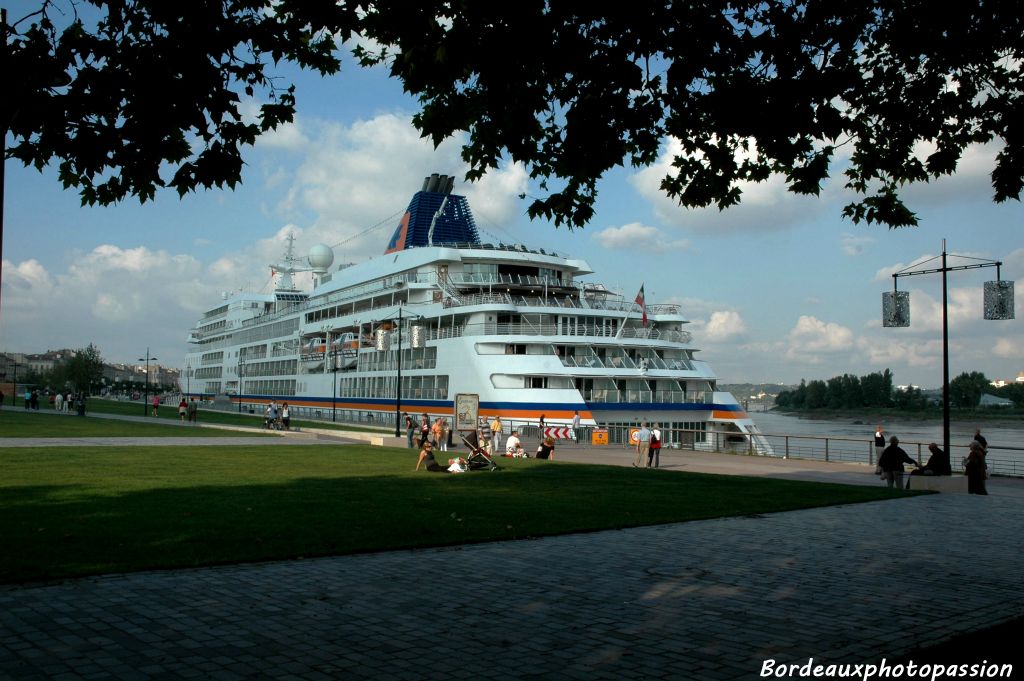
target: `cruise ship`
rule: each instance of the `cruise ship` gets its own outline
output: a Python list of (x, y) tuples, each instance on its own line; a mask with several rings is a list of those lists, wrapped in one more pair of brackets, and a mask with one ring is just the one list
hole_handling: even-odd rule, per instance
[[(374, 420), (382, 425), (395, 425), (398, 412), (451, 417), (456, 394), (478, 395), (480, 414), (523, 425), (568, 426), (578, 413), (582, 426), (605, 427), (618, 434), (644, 421), (661, 424), (668, 446), (711, 447), (711, 432), (727, 433), (727, 441), (766, 455), (771, 449), (732, 394), (717, 390), (715, 373), (700, 359), (678, 304), (647, 304), (642, 295), (625, 297), (588, 278), (594, 273), (586, 262), (540, 248), (482, 242), (465, 196), (452, 194), (454, 178), (435, 174), (425, 179), (379, 256), (358, 264), (335, 266), (332, 248), (316, 244), (305, 259), (295, 257), (292, 237), (282, 262), (270, 266), (277, 282), (273, 294), (227, 293), (219, 305), (207, 311), (191, 330), (181, 388), (192, 395), (233, 401), (240, 408), (259, 410), (269, 401), (286, 402), (300, 415), (310, 413), (338, 420)], [(303, 271), (312, 273), (312, 291), (298, 290), (294, 275)]]

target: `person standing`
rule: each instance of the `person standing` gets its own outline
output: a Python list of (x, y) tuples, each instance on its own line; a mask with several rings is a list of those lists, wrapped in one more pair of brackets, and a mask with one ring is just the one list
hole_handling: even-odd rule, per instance
[(578, 441), (578, 430), (580, 426), (580, 416), (578, 410), (574, 411), (574, 415), (572, 421), (572, 438), (574, 441)]
[(438, 442), (442, 452), (448, 452), (449, 437), (450, 431), (447, 419), (441, 418), (438, 421), (438, 435), (439, 437)]
[(195, 424), (197, 423), (198, 406), (197, 397), (192, 397), (187, 409), (189, 422)]
[(283, 402), (281, 408), (281, 416), (282, 424), (285, 430), (290, 430), (290, 408), (287, 402)]
[(489, 456), (493, 456), (494, 454), (492, 447), (493, 432), (490, 425), (485, 417), (481, 417), (479, 421), (479, 425), (478, 429), (479, 439)]
[(71, 408), (71, 404), (72, 400), (70, 390), (64, 394), (63, 409), (63, 413), (69, 413)]
[(647, 462), (647, 468), (652, 467), (652, 460), (654, 468), (658, 468), (660, 464), (660, 454), (662, 434), (658, 424), (655, 423), (651, 431), (650, 446)]
[(987, 455), (988, 444), (986, 438), (981, 434), (980, 429), (976, 429), (973, 440), (980, 444), (982, 449), (983, 455)]
[(64, 411), (64, 397), (62, 393), (58, 391), (54, 398), (54, 407), (55, 411), (59, 413)]
[(416, 429), (416, 425), (414, 421), (407, 412), (403, 413), (405, 426), (407, 434), (407, 448), (414, 448), (414, 436)]
[(985, 481), (986, 471), (984, 451), (982, 445), (976, 440), (971, 442), (970, 446), (970, 451), (966, 461), (965, 469), (965, 473), (968, 479), (968, 494), (987, 495), (987, 491)]
[(425, 443), (429, 441), (431, 433), (431, 426), (428, 414), (423, 413), (421, 417), (420, 430), (419, 447), (422, 449)]
[(152, 406), (152, 416), (157, 418), (158, 414), (158, 408), (160, 404), (160, 400), (158, 395), (154, 395), (151, 402)]
[(904, 462), (917, 466), (917, 462), (910, 457), (903, 449), (898, 446), (899, 441), (896, 436), (892, 436), (889, 441), (889, 446), (884, 449), (879, 460), (888, 488), (903, 489)]
[(183, 395), (178, 406), (178, 412), (181, 422), (185, 422), (187, 417), (188, 403)]
[(25, 410), (29, 410), (31, 406), (32, 393), (30, 389), (26, 389), (24, 396), (24, 406)]
[(875, 457), (876, 463), (876, 473), (881, 475), (882, 471), (880, 461), (881, 455), (886, 446), (884, 431), (881, 425), (879, 424), (876, 429), (874, 436)]
[(501, 439), (503, 426), (501, 417), (496, 415), (491, 423), (492, 437), (492, 453), (497, 454), (501, 452)]
[(650, 444), (651, 432), (646, 421), (643, 421), (640, 429), (637, 433), (636, 451), (637, 455), (633, 467), (643, 467), (644, 463), (648, 456), (650, 448)]

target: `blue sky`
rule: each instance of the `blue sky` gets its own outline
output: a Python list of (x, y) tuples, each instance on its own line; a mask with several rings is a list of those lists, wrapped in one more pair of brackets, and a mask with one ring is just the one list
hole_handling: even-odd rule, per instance
[[(527, 219), (521, 193), (536, 194), (523, 168), (508, 163), (473, 186), (456, 182), (456, 191), (467, 195), (486, 240), (520, 242), (586, 259), (598, 273), (588, 278), (633, 296), (644, 282), (649, 303), (679, 302), (690, 321), (701, 357), (711, 362), (723, 382), (785, 382), (892, 368), (898, 382), (931, 387), (941, 383), (940, 277), (902, 278), (900, 288), (912, 291), (912, 328), (881, 328), (881, 293), (892, 288), (890, 272), (938, 254), (944, 237), (950, 252), (1003, 261), (1002, 278), (1024, 280), (1024, 210), (1020, 203), (992, 204), (988, 176), (997, 147), (971, 149), (956, 177), (906, 190), (905, 197), (921, 219), (920, 227), (899, 229), (852, 224), (839, 214), (850, 197), (835, 180), (816, 199), (788, 195), (777, 181), (746, 188), (742, 205), (727, 211), (680, 209), (657, 190), (673, 145), (668, 141), (657, 165), (644, 170), (618, 169), (601, 182), (595, 218), (586, 229), (570, 231)], [(164, 365), (181, 366), (186, 348), (185, 336), (199, 314), (219, 300), (220, 292), (240, 288), (263, 291), (287, 233), (295, 232), (299, 253), (317, 243), (338, 244), (334, 262), (356, 262), (381, 254), (396, 221), (425, 175), (437, 172), (463, 176), (458, 139), (434, 149), (419, 137), (409, 121), (417, 106), (382, 69), (363, 70), (350, 66), (333, 79), (299, 75), (297, 122), (265, 137), (247, 152), (242, 186), (234, 191), (205, 191), (179, 199), (174, 191), (161, 192), (152, 203), (127, 202), (113, 207), (80, 207), (77, 192), (62, 190), (52, 169), (41, 173), (7, 162), (0, 351), (30, 352), (96, 344), (108, 362), (132, 362), (149, 349)], [(981, 370), (991, 378), (1013, 378), (1024, 369), (1023, 321), (982, 321), (982, 282), (996, 278), (994, 268), (950, 274), (951, 371)]]

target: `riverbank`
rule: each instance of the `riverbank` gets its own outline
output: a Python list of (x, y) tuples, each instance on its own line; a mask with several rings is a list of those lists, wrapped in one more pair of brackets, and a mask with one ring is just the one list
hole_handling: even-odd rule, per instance
[[(851, 410), (840, 409), (786, 410), (776, 407), (766, 413), (805, 419), (846, 422), (857, 425), (873, 425), (892, 421), (941, 422), (943, 417), (941, 409), (919, 411), (913, 410), (870, 408)], [(973, 427), (978, 423), (984, 423), (993, 427), (1018, 428), (1024, 425), (1024, 409), (972, 410), (958, 410), (951, 412), (950, 423), (964, 427)]]

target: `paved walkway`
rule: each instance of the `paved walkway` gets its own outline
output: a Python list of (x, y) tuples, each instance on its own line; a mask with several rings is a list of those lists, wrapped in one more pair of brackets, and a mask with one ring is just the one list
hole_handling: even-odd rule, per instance
[[(959, 634), (1024, 616), (1024, 596), (1020, 588), (1022, 483), (995, 479), (989, 497), (943, 494), (839, 507), (464, 547), (87, 578), (52, 585), (0, 587), (0, 679), (85, 678), (520, 679), (759, 679), (764, 661), (874, 664)], [(727, 465), (752, 474), (789, 475), (794, 471), (752, 457), (731, 457)], [(672, 465), (688, 470), (709, 464), (682, 454)], [(979, 662), (963, 651), (962, 662)]]

